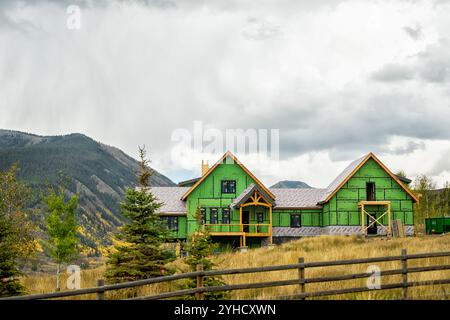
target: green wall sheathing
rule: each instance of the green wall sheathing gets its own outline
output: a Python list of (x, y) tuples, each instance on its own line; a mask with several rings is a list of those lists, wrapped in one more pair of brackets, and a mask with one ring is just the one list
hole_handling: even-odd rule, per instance
[(187, 217), (185, 216), (179, 216), (178, 219), (178, 231), (176, 234), (176, 238), (186, 238), (187, 232)]
[(273, 209), (273, 227), (290, 227), (290, 215), (301, 214), (301, 226), (321, 226), (321, 217), (322, 209)]
[[(377, 162), (370, 158), (343, 186), (323, 207), (323, 226), (338, 225), (345, 225), (354, 226), (361, 225), (361, 220), (360, 213), (358, 209), (358, 202), (366, 199), (366, 182), (375, 182), (375, 190), (376, 200), (386, 200), (391, 201), (391, 207), (392, 219), (400, 219), (405, 225), (413, 225), (413, 214), (412, 199), (407, 193), (395, 180), (391, 178)], [(386, 210), (383, 206), (366, 206), (366, 211), (373, 213), (378, 217)], [(383, 224), (387, 224), (387, 215), (381, 219)]]
[[(189, 235), (197, 229), (198, 225), (195, 219), (195, 215), (197, 208), (206, 208), (206, 218), (208, 224), (210, 220), (210, 208), (218, 208), (218, 224), (222, 224), (222, 208), (229, 207), (233, 200), (238, 196), (251, 184), (256, 182), (237, 164), (224, 162), (217, 167), (188, 197), (186, 202), (187, 214), (187, 234)], [(264, 219), (263, 223), (269, 223), (269, 213), (267, 208), (263, 207), (250, 207), (244, 209), (250, 211), (250, 219), (249, 223), (253, 224), (257, 224), (256, 213), (260, 212), (264, 213)], [(221, 194), (221, 180), (236, 180), (236, 194)], [(209, 229), (213, 232), (239, 232), (239, 226), (214, 226)], [(239, 210), (233, 210), (231, 213), (231, 219), (230, 224), (240, 224)], [(268, 232), (268, 227), (260, 227), (259, 232)], [(249, 230), (252, 232), (257, 230)]]

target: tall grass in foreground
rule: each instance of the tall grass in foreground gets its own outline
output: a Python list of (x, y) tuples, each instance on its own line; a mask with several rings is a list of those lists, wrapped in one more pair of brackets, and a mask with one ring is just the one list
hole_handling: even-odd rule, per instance
[[(450, 247), (450, 235), (445, 236), (401, 238), (388, 241), (381, 238), (377, 238), (369, 240), (358, 240), (356, 236), (323, 236), (303, 239), (285, 244), (274, 249), (263, 248), (243, 253), (224, 254), (217, 257), (221, 268), (255, 267), (265, 265), (279, 265), (297, 263), (299, 257), (304, 257), (306, 262), (326, 261), (384, 256), (399, 255), (402, 248), (407, 249), (408, 253), (417, 253), (449, 251)], [(297, 270), (258, 273), (245, 275), (229, 275), (225, 280), (230, 284), (246, 282), (260, 282), (293, 279), (298, 277)], [(262, 299), (298, 293), (298, 286), (281, 287), (235, 291), (231, 297), (236, 299)], [(367, 272), (368, 264), (315, 268), (306, 268), (306, 277), (318, 277)], [(409, 288), (409, 296), (413, 298), (436, 299), (448, 299), (450, 295), (450, 285)], [(395, 299), (401, 297), (401, 289), (386, 290), (324, 297), (320, 299)], [(367, 279), (358, 279), (335, 282), (307, 284), (306, 291), (318, 291), (365, 286)], [(408, 274), (408, 281), (418, 281), (450, 278), (450, 270)], [(450, 257), (438, 258), (412, 260), (408, 261), (408, 267), (419, 266), (427, 266), (441, 264), (450, 264)], [(381, 270), (401, 269), (400, 261), (377, 263)], [(382, 276), (382, 284), (401, 282), (401, 275)]]
[[(224, 269), (278, 265), (297, 263), (300, 257), (305, 258), (305, 262), (327, 261), (336, 260), (398, 255), (403, 248), (407, 249), (408, 254), (415, 253), (440, 252), (450, 250), (450, 235), (444, 236), (434, 236), (414, 237), (389, 240), (378, 238), (367, 240), (360, 240), (355, 236), (324, 236), (305, 238), (271, 248), (254, 249), (244, 253), (239, 252), (225, 253), (213, 256), (218, 269)], [(299, 276), (297, 270), (281, 271), (224, 276), (224, 280), (229, 284), (250, 283), (295, 279)], [(298, 293), (298, 285), (291, 286), (232, 291), (231, 299), (265, 299)], [(408, 288), (409, 297), (415, 299), (450, 299), (450, 285), (438, 285)], [(356, 265), (314, 268), (306, 268), (306, 277), (318, 277), (366, 272), (368, 264)], [(53, 292), (55, 285), (55, 277), (48, 275), (35, 275), (23, 277), (22, 281), (30, 293)], [(319, 299), (401, 299), (401, 289), (393, 289), (316, 298)], [(357, 279), (336, 282), (307, 284), (305, 288), (307, 292), (365, 286), (367, 279)], [(408, 274), (408, 281), (419, 281), (450, 278), (450, 270), (438, 271)], [(97, 279), (102, 278), (104, 267), (82, 271), (82, 288), (95, 286)], [(450, 257), (408, 260), (408, 267), (450, 264)], [(138, 295), (148, 295), (160, 292), (170, 291), (176, 284), (157, 284), (138, 289)], [(381, 270), (401, 269), (400, 261), (377, 263)], [(402, 282), (401, 275), (382, 276), (382, 284)], [(82, 299), (96, 299), (94, 294), (71, 298)], [(109, 293), (106, 297), (119, 298), (125, 295), (118, 293)], [(182, 261), (178, 260), (172, 264), (184, 271)], [(61, 284), (65, 284), (67, 275), (63, 275)]]

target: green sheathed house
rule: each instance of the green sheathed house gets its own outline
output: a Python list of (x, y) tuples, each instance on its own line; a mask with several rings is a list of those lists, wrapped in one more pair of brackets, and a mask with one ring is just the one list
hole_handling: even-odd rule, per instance
[(176, 187), (153, 187), (151, 190), (163, 205), (158, 213), (166, 220), (176, 239), (184, 240), (199, 227), (194, 215), (199, 208), (202, 213), (203, 223), (209, 230), (215, 241), (233, 246), (258, 246), (283, 242), (293, 238), (326, 234), (374, 234), (391, 236), (392, 220), (401, 220), (406, 235), (413, 235), (413, 203), (419, 201), (405, 184), (409, 180), (394, 175), (372, 152), (354, 161), (325, 189), (305, 188), (267, 188), (230, 152), (226, 152), (216, 164), (210, 168), (202, 163), (202, 177), (182, 182)]

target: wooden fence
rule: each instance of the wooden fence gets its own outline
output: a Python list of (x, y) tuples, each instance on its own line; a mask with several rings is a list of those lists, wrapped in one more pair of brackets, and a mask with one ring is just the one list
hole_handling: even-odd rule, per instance
[[(205, 292), (215, 292), (252, 289), (298, 285), (298, 293), (293, 295), (273, 297), (273, 299), (305, 299), (309, 297), (329, 296), (333, 295), (402, 288), (402, 299), (408, 299), (408, 287), (450, 284), (450, 277), (442, 279), (425, 281), (408, 281), (408, 274), (433, 271), (450, 270), (450, 264), (442, 264), (430, 266), (414, 267), (408, 267), (408, 260), (450, 257), (450, 252), (423, 253), (417, 254), (408, 254), (403, 248), (400, 255), (346, 260), (315, 262), (305, 262), (303, 258), (299, 258), (298, 263), (294, 264), (219, 270), (203, 271), (202, 266), (198, 266), (197, 271), (123, 283), (105, 285), (102, 279), (97, 281), (97, 287), (68, 291), (4, 298), (0, 300), (31, 300), (61, 298), (96, 293), (99, 300), (105, 299), (105, 292), (115, 290), (138, 287), (152, 284), (169, 282), (182, 279), (195, 278), (197, 283), (195, 288), (166, 292), (153, 295), (133, 298), (133, 300), (152, 300), (174, 298), (189, 295), (195, 295), (196, 300), (203, 300)], [(341, 289), (307, 292), (307, 284), (316, 283), (323, 283), (368, 278), (375, 274), (371, 272), (311, 278), (305, 277), (305, 270), (311, 268), (327, 267), (386, 262), (399, 261), (402, 268), (380, 271), (379, 276), (402, 275), (402, 282), (385, 284), (375, 288), (363, 287), (357, 287)], [(204, 277), (279, 271), (284, 270), (298, 270), (298, 277), (294, 279), (254, 283), (247, 283), (204, 287), (203, 282)]]

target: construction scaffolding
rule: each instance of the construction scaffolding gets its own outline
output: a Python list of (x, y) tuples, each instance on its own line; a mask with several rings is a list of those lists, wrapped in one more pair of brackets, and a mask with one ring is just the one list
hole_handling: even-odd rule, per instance
[[(361, 201), (357, 204), (361, 211), (361, 234), (367, 237), (368, 235), (368, 229), (373, 226), (379, 225), (385, 229), (387, 238), (390, 239), (391, 237), (391, 201)], [(371, 213), (366, 210), (366, 206), (384, 206), (386, 209), (377, 219), (376, 214)], [(387, 215), (388, 221), (387, 226), (383, 224), (381, 219)], [(369, 222), (366, 227), (365, 217), (369, 217), (372, 221), (369, 220)]]

